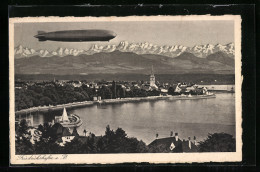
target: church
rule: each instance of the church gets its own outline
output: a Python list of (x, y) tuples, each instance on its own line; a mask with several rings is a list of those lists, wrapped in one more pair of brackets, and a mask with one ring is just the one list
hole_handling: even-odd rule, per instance
[(155, 78), (153, 69), (153, 65), (152, 68), (150, 78), (150, 88), (153, 89), (158, 89), (158, 87), (155, 83)]

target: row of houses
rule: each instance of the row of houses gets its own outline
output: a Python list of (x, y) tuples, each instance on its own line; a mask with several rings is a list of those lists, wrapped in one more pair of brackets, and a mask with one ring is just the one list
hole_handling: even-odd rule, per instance
[(194, 138), (193, 142), (189, 136), (188, 139), (188, 140), (183, 139), (183, 140), (180, 139), (177, 132), (174, 137), (172, 133), (170, 137), (162, 138), (158, 138), (158, 134), (156, 134), (156, 139), (149, 144), (148, 147), (151, 148), (152, 148), (158, 151), (158, 148), (160, 152), (169, 153), (173, 153), (192, 152), (198, 152), (198, 144), (196, 140), (196, 139), (195, 135)]
[(184, 83), (177, 83), (179, 84), (175, 85), (172, 86), (173, 94), (207, 94), (208, 92), (207, 88), (205, 87), (200, 87), (197, 85), (196, 84), (188, 85)]

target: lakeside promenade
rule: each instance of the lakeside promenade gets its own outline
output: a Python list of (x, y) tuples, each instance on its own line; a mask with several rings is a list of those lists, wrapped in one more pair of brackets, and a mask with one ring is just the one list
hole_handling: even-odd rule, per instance
[(172, 96), (152, 96), (148, 97), (138, 97), (130, 98), (112, 99), (106, 99), (99, 101), (90, 101), (76, 102), (64, 104), (53, 106), (55, 105), (44, 106), (34, 107), (26, 109), (23, 109), (15, 112), (16, 115), (29, 113), (34, 112), (47, 112), (51, 110), (52, 111), (61, 110), (65, 107), (67, 109), (69, 109), (79, 107), (90, 106), (100, 104), (110, 104), (117, 103), (136, 102), (142, 101), (157, 100), (168, 99)]
[(66, 109), (70, 109), (80, 107), (90, 106), (102, 104), (113, 104), (118, 103), (137, 102), (146, 101), (165, 100), (187, 100), (198, 99), (213, 98), (216, 96), (208, 95), (198, 95), (190, 97), (186, 96), (176, 96), (169, 95), (165, 96), (158, 96), (140, 97), (126, 98), (110, 99), (106, 99), (99, 101), (90, 101), (76, 102), (58, 105), (54, 106), (55, 105), (44, 106), (34, 107), (26, 109), (23, 109), (15, 112), (15, 115), (19, 115), (24, 114), (36, 112), (47, 112), (52, 111), (61, 110), (65, 107)]

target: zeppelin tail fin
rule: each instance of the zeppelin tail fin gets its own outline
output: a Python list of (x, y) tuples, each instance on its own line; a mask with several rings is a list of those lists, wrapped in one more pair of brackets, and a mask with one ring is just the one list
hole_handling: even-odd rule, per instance
[(38, 41), (42, 41), (40, 42), (45, 41), (46, 41), (45, 37), (45, 33), (47, 32), (42, 31), (38, 31), (38, 35), (33, 36), (36, 38), (38, 38)]

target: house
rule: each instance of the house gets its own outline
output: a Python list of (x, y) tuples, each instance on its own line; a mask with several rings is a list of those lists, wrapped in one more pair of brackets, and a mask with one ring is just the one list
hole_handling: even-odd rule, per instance
[(88, 141), (92, 139), (93, 142), (96, 143), (103, 137), (101, 136), (96, 136), (93, 134), (92, 134), (88, 136), (82, 136), (76, 137), (74, 138), (78, 140), (76, 141), (78, 141), (82, 144), (86, 144)]
[(61, 141), (60, 145), (63, 146), (67, 143), (65, 142), (71, 142), (74, 138), (76, 136), (72, 135), (73, 134), (69, 132), (68, 128), (64, 128), (62, 133), (61, 137), (62, 143)]
[(168, 90), (162, 87), (160, 87), (160, 95), (165, 96), (169, 95), (168, 94)]
[(27, 132), (25, 133), (18, 132), (20, 131), (17, 129), (19, 127), (16, 127), (15, 136), (16, 136), (15, 138), (17, 141), (17, 137), (20, 136), (18, 139), (22, 139), (22, 137), (29, 139), (32, 144), (35, 144), (35, 141), (40, 141), (40, 137), (42, 133), (38, 130), (37, 129), (32, 127), (28, 127)]
[(179, 133), (175, 133), (175, 136), (168, 137), (164, 138), (156, 139), (148, 145), (149, 149), (153, 150), (157, 150), (158, 152), (173, 153), (193, 152), (197, 152), (198, 150), (197, 146), (192, 142), (189, 140), (187, 141), (179, 139), (178, 134)]
[(141, 90), (142, 89), (146, 91), (151, 91), (152, 90), (149, 84), (142, 84), (141, 86)]
[(186, 89), (188, 92), (195, 91), (196, 88), (193, 86), (188, 86)]
[(175, 133), (175, 134), (174, 138), (173, 136), (165, 138), (156, 139), (147, 146), (151, 149), (154, 149), (159, 148), (160, 150), (160, 152), (172, 152), (179, 153), (183, 152), (182, 146), (182, 142), (178, 137), (178, 133)]
[(196, 92), (198, 94), (207, 94), (208, 91), (207, 91), (206, 87), (202, 87), (201, 89), (201, 87), (197, 87), (194, 92)]
[(77, 135), (78, 137), (78, 133), (75, 130), (77, 129), (73, 129), (73, 131), (70, 131), (70, 129), (66, 127), (64, 127), (59, 123), (55, 123), (52, 127), (52, 133), (57, 136), (57, 141), (56, 141), (60, 146), (64, 146), (66, 143), (67, 142), (71, 142)]
[(182, 146), (183, 150), (183, 152), (198, 152), (198, 146), (197, 148), (196, 138), (193, 143), (190, 139), (190, 138), (189, 136), (188, 140), (183, 140)]
[(42, 132), (36, 129), (37, 128), (30, 127), (28, 130), (28, 132), (31, 137), (30, 138), (30, 142), (33, 144), (35, 144), (35, 141), (40, 141), (40, 137), (42, 133), (40, 133)]
[(126, 92), (132, 91), (131, 90), (131, 88), (127, 86), (126, 88)]
[(179, 83), (178, 86), (177, 84), (175, 88), (174, 86), (174, 92), (179, 93), (182, 91), (182, 88), (179, 87)]

